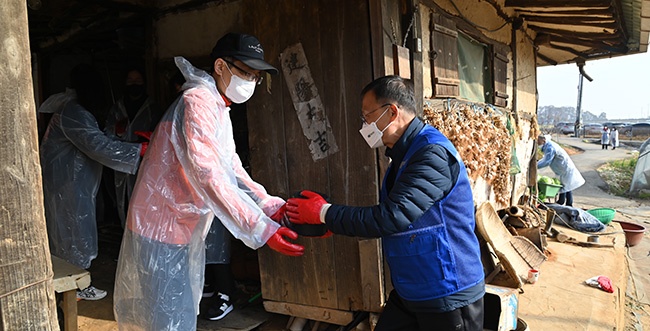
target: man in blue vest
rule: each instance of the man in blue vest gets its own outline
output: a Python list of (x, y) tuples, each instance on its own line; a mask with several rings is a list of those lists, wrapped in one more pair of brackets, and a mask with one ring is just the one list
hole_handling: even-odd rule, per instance
[(328, 229), (336, 234), (370, 238), (382, 238), (385, 257), (389, 265), (394, 289), (390, 294), (375, 330), (451, 330), (483, 331), (483, 298), (485, 291), (484, 274), (481, 262), (479, 244), (474, 232), (475, 225), (474, 204), (470, 185), (465, 167), (456, 149), (444, 135), (416, 117), (415, 97), (412, 82), (397, 76), (385, 76), (374, 81), (365, 87), (361, 93), (363, 126), (360, 133), (372, 149), (386, 145), (386, 155), (392, 159), (382, 184), (379, 205), (358, 207), (329, 204), (319, 195), (310, 191), (302, 191), (303, 198), (292, 198), (287, 201), (287, 212), (292, 222), (299, 224), (326, 224)]

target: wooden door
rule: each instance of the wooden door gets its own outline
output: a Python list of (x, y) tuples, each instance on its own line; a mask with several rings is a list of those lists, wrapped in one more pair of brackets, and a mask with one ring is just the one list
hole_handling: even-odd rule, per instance
[[(304, 1), (300, 0), (278, 1), (246, 1), (243, 9), (245, 26), (249, 26), (262, 43), (268, 60), (281, 71), (279, 56), (289, 46), (301, 43), (316, 87), (339, 151), (315, 162), (312, 157), (283, 74), (272, 76), (270, 84), (264, 83), (248, 105), (248, 121), (251, 152), (251, 169), (254, 178), (265, 186), (270, 193), (286, 198), (304, 188), (327, 194), (333, 204), (360, 205), (372, 205), (378, 201), (378, 179), (377, 154), (367, 146), (358, 132), (361, 126), (359, 116), (361, 107), (360, 90), (373, 79), (368, 2), (339, 0)], [(377, 240), (365, 241), (355, 238), (336, 235), (326, 239), (301, 237), (298, 242), (306, 247), (306, 254), (299, 258), (283, 256), (267, 248), (259, 250), (259, 258), (263, 297), (267, 300), (347, 311), (363, 310), (374, 311), (379, 310), (376, 297), (380, 292), (380, 263), (381, 257)]]

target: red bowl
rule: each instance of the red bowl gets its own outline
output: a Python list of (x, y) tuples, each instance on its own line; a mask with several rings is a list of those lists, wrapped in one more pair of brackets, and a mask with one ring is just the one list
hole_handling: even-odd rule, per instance
[(620, 224), (625, 234), (627, 246), (634, 246), (638, 244), (643, 238), (646, 228), (639, 224), (630, 222), (622, 221), (614, 221)]

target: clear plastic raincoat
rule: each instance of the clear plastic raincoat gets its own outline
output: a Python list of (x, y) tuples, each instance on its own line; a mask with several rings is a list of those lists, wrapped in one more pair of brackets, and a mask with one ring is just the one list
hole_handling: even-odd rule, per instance
[(53, 114), (40, 148), (40, 154), (43, 177), (43, 183), (45, 210), (50, 248), (53, 254), (81, 268), (89, 268), (92, 260), (97, 256), (96, 196), (101, 179), (102, 165), (122, 172), (135, 173), (140, 161), (140, 144), (122, 142), (111, 139), (101, 131), (95, 118), (92, 114), (76, 102), (76, 95), (73, 89), (63, 93), (54, 95), (47, 99), (40, 108), (39, 112)]
[(175, 57), (175, 63), (186, 78), (183, 95), (167, 111), (153, 135), (141, 167), (130, 203), (127, 219), (127, 228), (122, 243), (115, 284), (114, 311), (120, 330), (195, 330), (199, 302), (202, 293), (205, 256), (204, 240), (214, 216), (218, 217), (227, 229), (254, 250), (262, 246), (281, 226), (268, 217), (285, 204), (283, 199), (268, 195), (263, 186), (253, 181), (243, 168), (236, 153), (229, 111), (210, 74), (194, 67), (185, 58)]
[[(160, 119), (160, 113), (149, 97), (148, 97), (139, 109), (133, 119), (129, 120), (123, 99), (118, 100), (111, 109), (108, 115), (105, 129), (106, 133), (120, 140), (128, 142), (139, 142), (142, 138), (135, 134), (136, 131), (152, 132)], [(134, 187), (136, 179), (135, 175), (125, 173), (116, 171), (114, 175), (114, 181), (118, 211), (118, 215), (124, 228), (126, 217), (126, 208)]]
[(556, 143), (552, 141), (550, 136), (546, 136), (546, 143), (541, 147), (544, 154), (543, 158), (537, 162), (537, 167), (540, 169), (550, 165), (550, 167), (554, 173), (558, 176), (562, 184), (561, 193), (572, 191), (580, 187), (586, 182), (565, 150)]
[(601, 133), (601, 144), (604, 145), (609, 145), (610, 143), (610, 131), (607, 129), (603, 129), (603, 130)]

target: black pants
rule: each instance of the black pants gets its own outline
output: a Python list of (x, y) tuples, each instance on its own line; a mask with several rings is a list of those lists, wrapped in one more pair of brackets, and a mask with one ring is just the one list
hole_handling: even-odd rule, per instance
[(448, 312), (441, 313), (429, 312), (418, 309), (418, 311), (411, 311), (397, 294), (394, 289), (390, 294), (388, 301), (380, 317), (377, 325), (374, 331), (429, 331), (433, 330), (440, 331), (483, 331), (483, 326), (484, 310), (482, 298), (467, 306)]
[(572, 192), (570, 191), (564, 193), (560, 193), (558, 197), (557, 204), (561, 205), (572, 206), (573, 200)]

